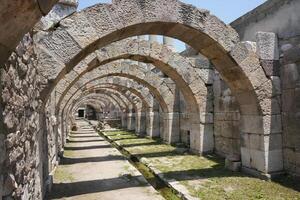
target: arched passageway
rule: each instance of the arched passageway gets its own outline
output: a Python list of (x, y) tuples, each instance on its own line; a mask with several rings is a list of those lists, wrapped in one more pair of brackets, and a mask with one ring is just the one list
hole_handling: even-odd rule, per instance
[[(70, 133), (75, 114), (81, 106), (86, 106), (85, 110), (92, 110), (94, 119), (98, 119), (97, 114), (109, 109), (116, 110), (116, 117), (120, 117), (123, 128), (135, 131), (141, 135), (145, 133), (151, 137), (161, 136), (165, 142), (180, 146), (182, 142), (182, 130), (188, 137), (190, 150), (201, 155), (208, 152), (216, 152), (215, 125), (215, 103), (212, 99), (215, 91), (215, 80), (207, 82), (208, 70), (201, 60), (184, 52), (180, 54), (173, 52), (169, 45), (155, 42), (137, 40), (132, 37), (146, 35), (162, 35), (165, 41), (168, 37), (175, 38), (185, 43), (215, 66), (209, 69), (220, 76), (219, 80), (224, 81), (226, 93), (222, 102), (230, 104), (229, 96), (236, 100), (236, 113), (240, 114), (239, 134), (233, 139), (228, 135), (230, 142), (216, 145), (235, 145), (239, 148), (237, 155), (224, 154), (228, 158), (233, 158), (235, 162), (241, 161), (243, 170), (257, 175), (270, 176), (283, 170), (283, 156), (280, 90), (280, 81), (277, 76), (270, 76), (266, 68), (266, 64), (274, 64), (272, 59), (268, 60), (261, 55), (264, 47), (260, 42), (241, 42), (236, 31), (205, 10), (199, 9), (176, 0), (131, 1), (125, 0), (113, 0), (112, 4), (98, 4), (58, 20), (50, 29), (41, 29), (38, 24), (34, 31), (26, 36), (16, 51), (7, 59), (20, 39), (41, 16), (47, 13), (55, 1), (37, 2), (26, 1), (23, 6), (24, 12), (14, 18), (7, 18), (0, 33), (0, 51), (3, 55), (0, 62), (7, 61), (1, 74), (2, 83), (1, 92), (1, 110), (3, 114), (3, 132), (0, 136), (0, 186), (10, 181), (19, 183), (4, 194), (8, 197), (14, 196), (29, 199), (38, 199), (45, 194), (65, 146), (66, 136)], [(3, 8), (9, 11), (16, 8), (17, 13), (23, 10), (15, 3), (5, 2)], [(225, 120), (233, 120), (223, 112), (217, 116)], [(10, 39), (6, 37), (8, 32), (15, 33)], [(22, 22), (22, 26), (11, 27)], [(25, 16), (31, 16), (25, 23)], [(28, 155), (22, 152), (27, 152), (30, 148)]]
[[(100, 4), (73, 15), (62, 21), (60, 27), (50, 35), (40, 35), (40, 56), (47, 57), (51, 60), (51, 65), (43, 62), (43, 70), (47, 71), (48, 66), (52, 68), (53, 73), (47, 78), (56, 83), (67, 73), (71, 71), (83, 58), (94, 51), (98, 48), (127, 37), (145, 34), (157, 34), (164, 35), (176, 38), (185, 42), (211, 60), (238, 100), (242, 116), (242, 125), (241, 130), (242, 134), (242, 138), (252, 141), (254, 135), (264, 145), (266, 140), (270, 141), (270, 127), (266, 127), (265, 124), (270, 124), (273, 119), (277, 119), (271, 115), (270, 105), (272, 93), (268, 88), (272, 88), (272, 82), (266, 77), (260, 64), (259, 59), (253, 48), (244, 43), (240, 43), (237, 35), (233, 29), (225, 25), (215, 17), (204, 11), (199, 10), (192, 6), (184, 4), (178, 1), (170, 1), (158, 0), (156, 1), (146, 2), (141, 8), (137, 2), (116, 1), (111, 5)], [(282, 162), (280, 149), (269, 150), (267, 146), (260, 148), (249, 146), (246, 141), (242, 148), (243, 165), (246, 167), (256, 169), (264, 173), (281, 170), (282, 165), (276, 164)], [(75, 30), (85, 30), (86, 34), (82, 36)], [(45, 91), (51, 91), (56, 85), (49, 85)], [(190, 14), (185, 16), (184, 12), (187, 8)], [(249, 123), (249, 120), (255, 122), (256, 127)], [(53, 72), (52, 62), (56, 64)], [(268, 156), (275, 153), (278, 156)], [(191, 126), (196, 126), (199, 122), (197, 122)], [(266, 101), (260, 101), (261, 97)], [(97, 12), (101, 10), (106, 12)]]

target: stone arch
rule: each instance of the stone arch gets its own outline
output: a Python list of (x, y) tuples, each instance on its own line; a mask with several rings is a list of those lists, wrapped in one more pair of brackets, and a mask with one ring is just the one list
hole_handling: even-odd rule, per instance
[[(157, 106), (159, 106), (155, 99), (153, 97), (149, 90), (141, 85), (126, 78), (118, 77), (107, 77), (83, 84), (77, 91), (73, 92), (71, 97), (62, 105), (60, 107), (60, 115), (62, 119), (61, 123), (64, 124), (63, 115), (65, 108), (73, 97), (82, 90), (79, 89), (83, 88), (87, 90), (92, 89), (96, 90), (99, 87), (116, 87), (116, 89), (120, 91), (127, 90), (131, 92), (137, 96), (141, 99), (144, 105), (147, 105), (146, 114), (146, 127), (146, 131), (149, 137), (156, 137), (161, 136), (159, 129), (158, 112), (159, 111)], [(144, 117), (144, 113), (142, 112), (140, 117)]]
[(7, 60), (10, 55), (15, 49), (18, 44), (24, 35), (29, 32), (32, 27), (38, 22), (42, 16), (47, 14), (58, 0), (54, 0), (42, 1), (43, 0), (21, 2), (23, 3), (21, 4), (14, 1), (4, 0), (0, 8), (0, 19), (1, 23), (0, 38), (0, 53), (1, 51), (0, 62), (1, 66)]
[(101, 112), (103, 109), (103, 103), (101, 106), (101, 102), (97, 101), (97, 104), (95, 100), (87, 100), (83, 102), (81, 103), (83, 103), (94, 108), (97, 112)]
[[(85, 91), (98, 92), (96, 91), (105, 89), (109, 91), (110, 90), (114, 90), (120, 93), (121, 93), (129, 99), (131, 99), (131, 103), (135, 105), (136, 109), (135, 110), (135, 117), (136, 127), (135, 129), (137, 134), (142, 134), (146, 133), (146, 121), (145, 123), (146, 117), (146, 112), (149, 112), (149, 107), (148, 102), (147, 102), (141, 97), (129, 92), (130, 89), (126, 89), (125, 93), (124, 90), (122, 93), (122, 88), (119, 86), (114, 85), (114, 87), (110, 86), (101, 85), (97, 85), (97, 87), (93, 86), (89, 88), (85, 88), (85, 90), (83, 91), (81, 91), (84, 95)], [(76, 95), (74, 98), (76, 99)], [(79, 96), (81, 96), (80, 93)]]
[[(99, 107), (99, 111), (102, 110), (103, 110), (103, 108), (107, 105), (111, 103), (111, 104), (120, 109), (119, 104), (115, 104), (117, 103), (113, 101), (111, 101), (108, 99), (104, 99), (102, 95), (100, 100), (100, 98), (93, 97), (90, 99), (83, 98), (74, 104), (73, 109), (73, 111), (75, 111), (79, 108), (81, 104), (88, 104), (90, 103), (95, 105), (96, 104), (100, 104), (97, 106), (94, 107)], [(72, 109), (71, 110), (72, 112)]]
[[(70, 121), (74, 120), (73, 116), (75, 116), (75, 114), (79, 107), (83, 104), (90, 105), (95, 108), (97, 108), (99, 107), (98, 113), (106, 109), (103, 109), (108, 106), (114, 106), (116, 109), (117, 107), (120, 112), (121, 110), (120, 105), (111, 98), (109, 96), (103, 95), (98, 95), (96, 96), (89, 96), (88, 98), (82, 97), (77, 101), (73, 102), (74, 104), (70, 107), (68, 113), (67, 111), (67, 115)], [(67, 136), (69, 132), (67, 128), (67, 131), (62, 133), (62, 138), (66, 137), (66, 134)], [(65, 126), (68, 127), (66, 122)], [(97, 116), (96, 116), (97, 118), (99, 117)], [(62, 142), (64, 142), (63, 140)]]
[[(179, 135), (178, 133), (179, 129), (179, 122), (174, 123), (173, 118), (174, 94), (174, 88), (169, 86), (169, 81), (164, 80), (159, 76), (153, 72), (145, 69), (142, 69), (138, 66), (131, 63), (133, 62), (115, 61), (105, 65), (100, 68), (96, 69), (94, 74), (97, 78), (97, 79), (109, 76), (116, 76), (125, 77), (133, 80), (144, 85), (150, 89), (151, 93), (155, 95), (156, 98), (160, 103), (164, 112), (163, 118), (164, 122), (163, 134), (165, 142), (173, 143), (178, 141)], [(197, 127), (193, 129), (196, 130), (197, 128), (197, 133), (195, 133), (195, 141), (191, 146), (193, 150), (198, 151), (200, 145), (196, 134), (199, 133), (200, 127)], [(85, 75), (88, 77), (83, 77), (83, 79), (92, 79), (91, 75)], [(179, 120), (178, 116), (179, 115), (175, 116), (177, 121)], [(74, 89), (70, 92), (72, 93), (77, 90)]]
[[(102, 95), (101, 98), (98, 96), (92, 96), (94, 97), (82, 98), (79, 101), (75, 102), (74, 103), (73, 107), (73, 111), (75, 110), (76, 111), (81, 104), (93, 104), (93, 106), (97, 107), (99, 111), (103, 110), (104, 107), (110, 103), (121, 110), (120, 105), (118, 104), (114, 101), (110, 101), (110, 99), (104, 99), (104, 98)], [(69, 110), (72, 111), (72, 109)]]
[[(65, 120), (70, 119), (72, 119), (72, 115), (71, 115), (75, 106), (81, 104), (83, 101), (91, 99), (98, 99), (99, 101), (99, 97), (102, 101), (105, 100), (106, 102), (110, 102), (114, 104), (113, 105), (117, 106), (122, 111), (128, 109), (126, 108), (121, 100), (108, 93), (103, 93), (99, 94), (91, 93), (92, 94), (85, 95), (78, 98), (71, 103), (73, 104), (70, 104), (66, 112), (65, 116)], [(64, 130), (66, 131), (63, 131), (63, 141), (64, 139), (68, 133), (68, 130)], [(68, 126), (64, 127), (67, 128), (67, 127)], [(126, 104), (125, 106), (127, 106)]]
[[(104, 95), (103, 94), (110, 96), (115, 96), (113, 97), (115, 101), (120, 103), (120, 105), (122, 104), (127, 106), (127, 108), (125, 109), (120, 109), (129, 116), (126, 117), (130, 117), (130, 120), (126, 119), (127, 123), (127, 128), (130, 130), (134, 130), (135, 128), (135, 119), (132, 113), (132, 110), (134, 113), (137, 109), (135, 103), (130, 100), (123, 94), (117, 90), (107, 89), (91, 90), (88, 90), (84, 91), (80, 94), (77, 96), (73, 98), (76, 103), (77, 99), (86, 98), (90, 98), (93, 94), (95, 95), (100, 94)], [(66, 111), (67, 111), (67, 114), (71, 108), (74, 104), (74, 102), (70, 102), (68, 107)], [(64, 121), (65, 120), (62, 120), (62, 125)], [(126, 122), (122, 122), (122, 124), (124, 123)], [(133, 107), (133, 111), (132, 109)]]
[[(271, 80), (267, 79), (260, 65), (259, 60), (253, 48), (244, 43), (240, 43), (236, 32), (207, 11), (198, 9), (193, 6), (182, 3), (176, 0), (159, 0), (147, 1), (135, 0), (131, 1), (125, 0), (117, 0), (110, 4), (99, 4), (75, 14), (61, 22), (60, 26), (54, 32), (44, 36), (40, 41), (41, 45), (51, 53), (44, 53), (40, 56), (52, 59), (52, 54), (55, 58), (50, 68), (54, 65), (58, 67), (54, 71), (54, 84), (67, 73), (81, 60), (96, 49), (112, 42), (131, 36), (149, 34), (158, 34), (176, 38), (188, 44), (211, 60), (236, 97), (239, 103), (242, 116), (242, 129), (243, 137), (254, 144), (257, 139), (262, 145), (258, 147), (252, 147), (249, 142), (245, 142), (242, 151), (243, 165), (248, 168), (257, 170), (263, 173), (275, 172), (282, 169), (282, 149), (270, 149), (269, 143), (272, 131), (270, 125), (273, 118), (271, 109), (272, 85)], [(55, 86), (50, 84), (46, 91), (46, 95)], [(81, 34), (84, 29), (85, 34)]]
[[(123, 77), (134, 81), (148, 88), (160, 103), (164, 112), (171, 112), (173, 108), (172, 107), (174, 102), (173, 93), (165, 80), (153, 72), (150, 72), (146, 70), (141, 68), (138, 66), (131, 63), (120, 61), (115, 61), (96, 69), (92, 75), (88, 74), (84, 77), (82, 77), (83, 81), (85, 79), (92, 81), (107, 77)], [(72, 94), (76, 89), (70, 91)]]
[(136, 110), (136, 107), (133, 102), (130, 101), (127, 97), (123, 95), (119, 92), (114, 90), (103, 89), (101, 90), (92, 90), (88, 91), (88, 90), (82, 92), (75, 100), (89, 95), (96, 94), (94, 95), (101, 94), (106, 95), (111, 97), (116, 100), (115, 101), (119, 102), (120, 106), (121, 104), (124, 109), (125, 107), (127, 112), (131, 110)]
[(93, 88), (95, 91), (96, 92), (104, 90), (112, 91), (116, 91), (121, 94), (128, 99), (135, 108), (135, 112), (141, 112), (144, 108), (143, 102), (139, 97), (132, 93), (127, 90), (128, 91), (120, 91), (118, 87), (112, 87), (108, 86), (104, 87), (105, 86), (100, 87), (100, 86), (96, 88)]
[[(146, 125), (145, 121), (146, 115), (144, 108), (146, 102), (140, 99), (139, 97), (132, 93), (127, 91), (126, 92), (122, 92), (119, 87), (115, 88), (110, 87), (112, 86), (107, 87), (109, 86), (103, 87), (104, 86), (100, 87), (94, 88), (96, 87), (87, 88), (83, 91), (80, 92), (82, 93), (77, 95), (81, 96), (85, 96), (89, 93), (102, 93), (104, 90), (110, 92), (115, 93), (119, 93), (121, 94), (129, 100), (132, 105), (134, 105), (135, 110), (134, 115), (130, 112), (126, 113), (132, 122), (135, 122), (135, 126), (130, 125), (129, 129), (131, 130), (135, 129), (136, 133), (138, 134), (142, 134), (146, 133)], [(75, 95), (74, 99), (78, 98)], [(147, 104), (146, 107), (148, 107)]]
[[(176, 83), (177, 87), (181, 90), (188, 102), (190, 107), (198, 113), (198, 108), (204, 99), (202, 94), (205, 90), (204, 80), (201, 76), (204, 73), (194, 64), (197, 62), (193, 62), (193, 58), (187, 59), (179, 54), (174, 52), (165, 45), (132, 39), (126, 39), (121, 41), (113, 43), (107, 46), (95, 51), (97, 58), (92, 59), (93, 56), (87, 58), (85, 62), (81, 62), (77, 67), (76, 73), (72, 73), (58, 83), (58, 88), (66, 88), (62, 92), (61, 99), (75, 83), (83, 76), (88, 73), (90, 74), (92, 70), (105, 64), (116, 60), (125, 59), (129, 59), (145, 63), (151, 63), (150, 68), (154, 68), (156, 67), (171, 78)], [(64, 84), (66, 79), (70, 84)]]
[(57, 104), (61, 112), (63, 110), (66, 104), (68, 104), (69, 100), (84, 88), (89, 88), (96, 87), (102, 85), (108, 85), (112, 87), (118, 87), (121, 91), (123, 90), (127, 90), (139, 97), (148, 108), (152, 108), (154, 106), (152, 105), (154, 100), (152, 95), (148, 89), (144, 87), (141, 87), (138, 83), (131, 81), (128, 79), (120, 77), (121, 78), (111, 77), (107, 77), (99, 79), (94, 80), (92, 80), (82, 84), (83, 85), (79, 88), (74, 92), (73, 92), (71, 97), (61, 105)]

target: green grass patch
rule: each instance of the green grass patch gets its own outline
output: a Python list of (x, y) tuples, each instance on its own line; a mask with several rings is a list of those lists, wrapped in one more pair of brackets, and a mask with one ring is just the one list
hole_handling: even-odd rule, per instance
[(251, 177), (239, 172), (232, 172), (224, 168), (224, 159), (214, 155), (210, 155), (203, 157), (187, 153), (183, 154), (178, 152), (176, 147), (165, 144), (160, 140), (155, 140), (148, 138), (140, 138), (132, 132), (122, 131), (110, 132), (103, 133), (118, 142), (118, 143), (131, 154), (140, 158), (145, 157), (149, 161), (151, 166), (161, 171), (166, 178), (176, 180), (181, 184), (186, 187), (191, 195), (200, 199), (206, 200), (219, 200), (223, 199), (238, 200), (300, 200), (300, 181), (293, 181), (288, 177), (284, 177), (274, 182), (265, 181)]

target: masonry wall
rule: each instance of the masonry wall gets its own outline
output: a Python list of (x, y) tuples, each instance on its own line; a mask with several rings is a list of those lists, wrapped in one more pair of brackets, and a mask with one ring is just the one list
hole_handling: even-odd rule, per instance
[[(31, 33), (27, 34), (4, 66), (1, 73), (1, 85), (2, 93), (1, 106), (4, 118), (3, 120), (5, 129), (1, 130), (1, 143), (0, 147), (1, 157), (1, 176), (2, 182), (0, 182), (2, 199), (11, 199), (11, 197), (15, 199), (42, 199), (44, 188), (45, 177), (43, 172), (44, 168), (48, 161), (42, 158), (47, 157), (45, 146), (43, 144), (47, 145), (47, 141), (44, 134), (47, 130), (43, 123), (43, 117), (40, 113), (42, 105), (39, 98), (39, 92), (44, 82), (43, 78), (37, 73), (36, 67), (36, 55), (34, 51), (34, 47)], [(6, 151), (1, 151), (5, 148)], [(4, 138), (4, 145), (2, 142)]]
[(300, 25), (300, 1), (296, 0), (270, 0), (261, 6), (236, 20), (231, 24), (238, 32), (242, 40), (250, 40), (255, 41), (257, 31), (269, 32), (273, 32), (277, 34), (278, 40), (278, 58), (274, 58), (279, 62), (272, 63), (272, 67), (266, 70), (267, 75), (269, 72), (271, 75), (280, 76), (281, 82), (281, 99), (282, 105), (281, 110), (282, 114), (283, 132), (284, 164), (284, 168), (290, 173), (300, 175), (300, 93)]
[(282, 106), (283, 128), (284, 156), (284, 165), (287, 170), (300, 176), (300, 47), (299, 49), (300, 41), (300, 36), (296, 36), (298, 37), (288, 38), (280, 40), (281, 56), (281, 65), (280, 71), (282, 82)]
[(240, 134), (239, 123), (240, 117), (238, 104), (235, 98), (226, 84), (216, 72), (213, 84), (214, 92), (214, 129), (215, 145), (215, 149), (216, 153), (224, 157), (231, 155), (235, 155), (240, 156), (241, 153), (240, 148)]

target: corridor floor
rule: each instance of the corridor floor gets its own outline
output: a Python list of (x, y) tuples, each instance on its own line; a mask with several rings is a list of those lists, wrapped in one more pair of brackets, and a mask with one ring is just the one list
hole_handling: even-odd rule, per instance
[(98, 200), (131, 200), (135, 199), (142, 200), (161, 200), (163, 199), (146, 181), (139, 171), (135, 168), (113, 147), (96, 133), (88, 123), (84, 121), (77, 121), (78, 131), (70, 133), (70, 140), (65, 148), (64, 158), (56, 171), (54, 178), (54, 183), (50, 197), (47, 199)]

